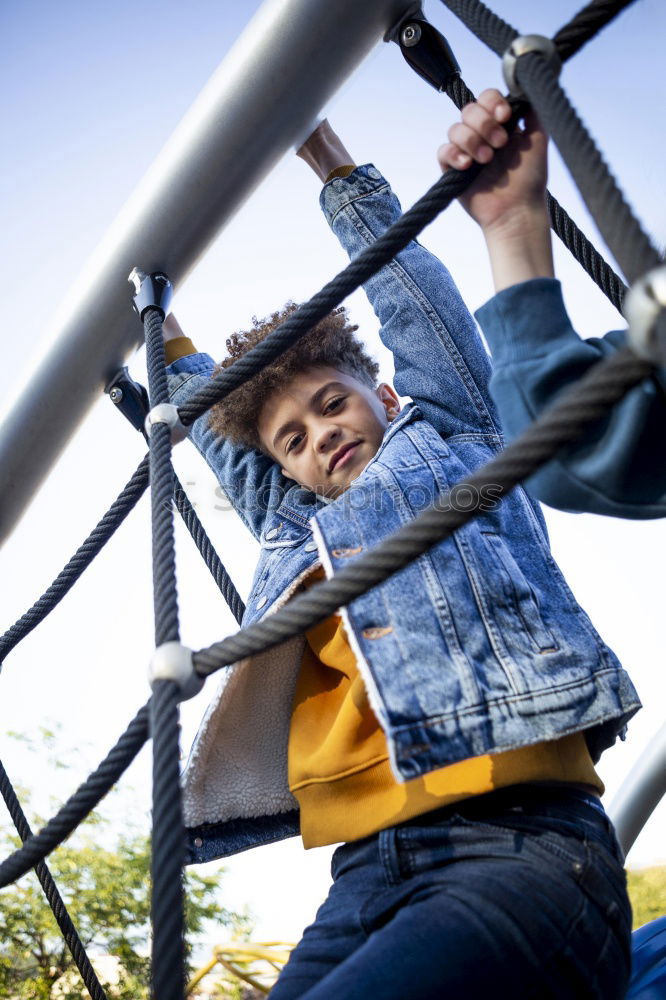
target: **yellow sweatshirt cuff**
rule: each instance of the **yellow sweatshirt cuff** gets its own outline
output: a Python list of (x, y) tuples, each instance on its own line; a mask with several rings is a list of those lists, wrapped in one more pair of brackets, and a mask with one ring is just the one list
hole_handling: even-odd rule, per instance
[(325, 183), (327, 183), (335, 178), (344, 178), (350, 175), (356, 168), (356, 164), (349, 164), (347, 165), (343, 165), (333, 169), (327, 176)]
[(182, 357), (192, 354), (197, 353), (196, 348), (190, 338), (184, 336), (165, 341), (165, 353), (166, 363), (170, 364)]

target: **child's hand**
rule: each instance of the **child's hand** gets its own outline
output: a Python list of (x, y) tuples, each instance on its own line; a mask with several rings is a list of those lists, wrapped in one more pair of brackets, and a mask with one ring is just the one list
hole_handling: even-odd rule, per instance
[(516, 129), (510, 138), (503, 126), (511, 116), (511, 107), (496, 89), (488, 89), (481, 94), (477, 101), (462, 108), (461, 121), (453, 125), (448, 132), (450, 142), (438, 149), (438, 159), (443, 170), (452, 167), (464, 171), (474, 162), (491, 164), (460, 198), (461, 204), (484, 231), (520, 223), (535, 210), (543, 212), (547, 177), (547, 137), (532, 112), (527, 116), (524, 129)]

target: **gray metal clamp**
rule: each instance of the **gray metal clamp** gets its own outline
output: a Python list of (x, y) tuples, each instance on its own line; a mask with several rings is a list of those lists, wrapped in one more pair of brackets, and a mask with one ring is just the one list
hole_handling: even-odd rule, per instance
[(537, 52), (543, 57), (557, 75), (559, 75), (562, 64), (555, 45), (551, 39), (541, 35), (531, 34), (529, 35), (519, 36), (512, 41), (502, 57), (502, 69), (506, 85), (512, 97), (521, 98), (526, 96), (516, 78), (516, 64), (520, 57), (531, 52)]

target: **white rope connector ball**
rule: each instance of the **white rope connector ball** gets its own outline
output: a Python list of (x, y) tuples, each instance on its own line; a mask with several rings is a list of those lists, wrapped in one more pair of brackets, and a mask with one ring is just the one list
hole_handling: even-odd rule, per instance
[(147, 435), (150, 436), (152, 426), (159, 423), (165, 423), (171, 428), (171, 440), (172, 444), (178, 443), (186, 438), (188, 434), (189, 428), (182, 424), (179, 417), (178, 409), (175, 405), (167, 403), (161, 403), (152, 408), (147, 415), (144, 422), (144, 427)]
[(150, 662), (148, 676), (152, 688), (157, 681), (169, 680), (176, 683), (180, 689), (181, 695), (180, 700), (187, 700), (197, 695), (203, 687), (205, 679), (196, 673), (193, 663), (193, 655), (192, 650), (175, 641), (169, 641), (157, 647)]
[(661, 265), (648, 272), (636, 281), (625, 296), (622, 307), (624, 315), (629, 325), (629, 344), (639, 356), (662, 366), (666, 365), (666, 332), (662, 323), (660, 332), (658, 321), (666, 308), (666, 265)]

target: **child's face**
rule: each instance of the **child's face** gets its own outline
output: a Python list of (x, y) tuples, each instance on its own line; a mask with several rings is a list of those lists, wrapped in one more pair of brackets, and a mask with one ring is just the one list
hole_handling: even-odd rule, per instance
[(376, 389), (369, 388), (352, 376), (333, 368), (318, 367), (299, 374), (264, 404), (258, 419), (258, 430), (262, 444), (281, 467), (284, 475), (320, 495), (334, 499), (342, 494), (377, 452), (388, 424), (401, 409), (394, 388), (384, 383)]

